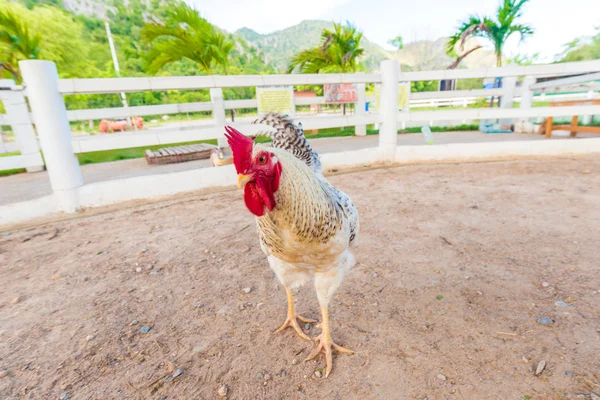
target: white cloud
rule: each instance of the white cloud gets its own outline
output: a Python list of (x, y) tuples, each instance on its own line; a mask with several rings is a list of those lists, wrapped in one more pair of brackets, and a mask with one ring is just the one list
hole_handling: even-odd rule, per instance
[(317, 19), (334, 8), (348, 2), (348, 0), (233, 0), (187, 0), (197, 8), (200, 13), (212, 23), (229, 31), (234, 31), (242, 27), (248, 27), (260, 33), (267, 33), (294, 25), (306, 19)]

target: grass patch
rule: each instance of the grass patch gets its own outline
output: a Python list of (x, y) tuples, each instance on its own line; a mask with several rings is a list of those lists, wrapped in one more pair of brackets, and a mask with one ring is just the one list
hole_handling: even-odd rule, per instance
[[(12, 175), (24, 172), (26, 171), (26, 169), (20, 168), (19, 169), (1, 170), (0, 171), (0, 177)], [(0, 157), (6, 157), (17, 156), (21, 154), (18, 152), (11, 152), (9, 153), (2, 153), (1, 152)]]

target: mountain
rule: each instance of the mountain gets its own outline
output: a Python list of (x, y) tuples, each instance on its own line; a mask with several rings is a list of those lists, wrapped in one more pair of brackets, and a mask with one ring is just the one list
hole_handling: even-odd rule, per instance
[[(330, 29), (334, 26), (332, 22), (317, 20), (306, 20), (297, 25), (267, 34), (260, 34), (249, 28), (240, 28), (235, 33), (260, 50), (268, 62), (280, 72), (285, 71), (293, 55), (305, 49), (317, 46), (320, 42), (322, 29)], [(405, 48), (399, 51), (389, 51), (363, 37), (361, 43), (365, 51), (361, 62), (368, 71), (377, 70), (381, 61), (387, 59), (399, 59), (403, 70), (421, 70), (444, 69), (454, 61), (445, 54), (446, 38), (441, 38), (434, 41), (424, 40), (406, 44)], [(467, 57), (460, 66), (470, 68), (495, 66), (495, 58), (491, 52), (481, 49)], [(476, 44), (474, 40), (467, 43), (467, 49)]]
[[(271, 64), (280, 72), (284, 72), (293, 55), (305, 49), (316, 46), (320, 43), (322, 29), (333, 29), (333, 22), (317, 20), (305, 20), (299, 24), (268, 34), (260, 34), (248, 28), (242, 28), (234, 32), (243, 38), (251, 44), (257, 47), (266, 57), (265, 61)], [(361, 61), (367, 69), (372, 69), (376, 67), (380, 61), (389, 57), (388, 52), (379, 46), (370, 42), (363, 36), (361, 43), (365, 49), (365, 55)]]

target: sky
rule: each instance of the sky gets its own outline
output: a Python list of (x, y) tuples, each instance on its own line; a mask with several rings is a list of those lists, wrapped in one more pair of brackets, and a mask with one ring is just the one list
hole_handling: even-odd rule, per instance
[[(388, 40), (400, 34), (406, 43), (418, 40), (431, 40), (450, 35), (461, 20), (471, 14), (494, 15), (500, 0), (224, 0), (188, 0), (212, 23), (231, 32), (243, 27), (247, 27), (264, 34), (295, 25), (305, 19), (318, 19), (340, 22), (348, 20), (357, 26), (369, 40), (389, 49)], [(552, 61), (555, 55), (561, 52), (564, 44), (580, 36), (592, 36), (595, 32), (595, 27), (600, 27), (600, 0), (531, 0), (525, 7), (520, 22), (530, 24), (535, 30), (535, 34), (524, 43), (519, 43), (518, 37), (514, 37), (507, 43), (505, 54), (510, 55), (539, 53), (542, 61)]]

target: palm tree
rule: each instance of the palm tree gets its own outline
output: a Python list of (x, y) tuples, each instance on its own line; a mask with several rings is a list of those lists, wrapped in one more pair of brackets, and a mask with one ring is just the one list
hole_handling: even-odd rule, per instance
[(488, 39), (493, 44), (498, 67), (502, 66), (503, 49), (505, 44), (509, 37), (515, 33), (520, 34), (521, 41), (533, 34), (533, 30), (530, 26), (516, 23), (517, 19), (522, 16), (522, 8), (530, 0), (502, 0), (497, 11), (496, 20), (489, 17), (480, 17), (476, 15), (471, 15), (467, 21), (462, 22), (455, 34), (451, 36), (447, 46), (447, 53), (452, 54), (458, 43), (463, 51), (465, 43), (470, 37), (480, 37)]
[(166, 10), (164, 21), (153, 21), (145, 24), (142, 30), (142, 40), (150, 47), (145, 57), (145, 61), (148, 72), (155, 74), (163, 67), (179, 60), (186, 58), (197, 63), (206, 74), (211, 74), (216, 66), (222, 66), (227, 72), (228, 56), (234, 46), (234, 42), (199, 15), (198, 11), (182, 2), (181, 4), (171, 7)]
[(6, 10), (0, 10), (0, 61), (0, 72), (5, 69), (13, 76), (16, 81), (20, 82), (21, 78), (18, 66), (18, 61), (26, 59), (34, 59), (38, 58), (40, 52), (41, 36), (30, 32), (28, 28), (13, 11)]
[(362, 55), (364, 51), (359, 45), (363, 34), (356, 27), (347, 22), (345, 25), (334, 23), (334, 30), (324, 29), (321, 35), (321, 43), (315, 48), (304, 50), (293, 56), (288, 68), (287, 72), (290, 73), (298, 67), (301, 73), (317, 73), (321, 72), (330, 73), (336, 72), (341, 73), (355, 72), (357, 68), (357, 59)]

